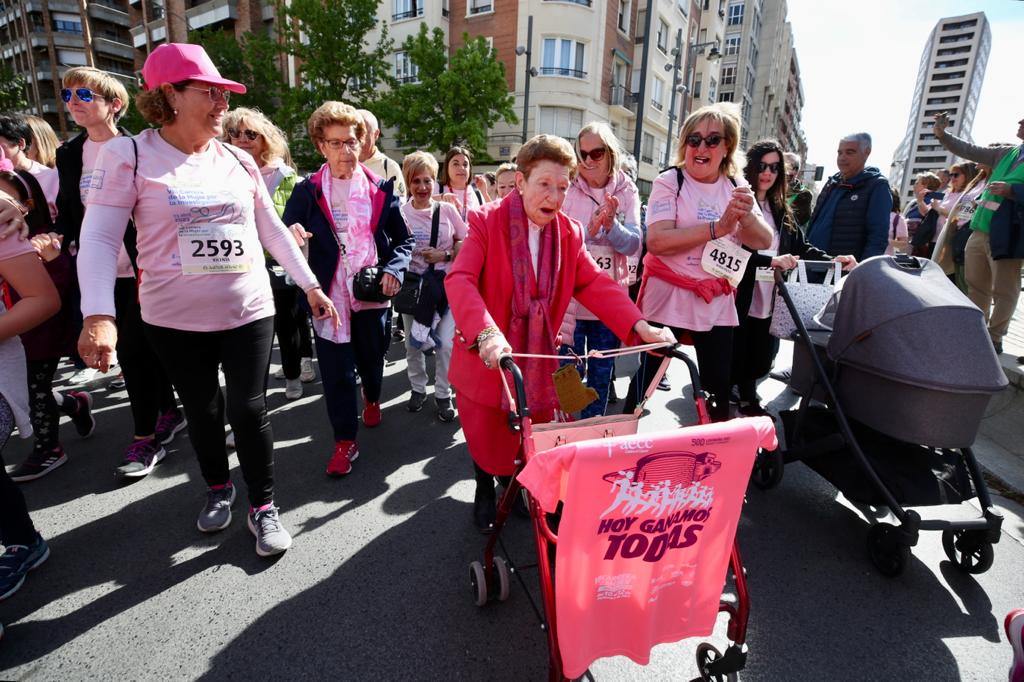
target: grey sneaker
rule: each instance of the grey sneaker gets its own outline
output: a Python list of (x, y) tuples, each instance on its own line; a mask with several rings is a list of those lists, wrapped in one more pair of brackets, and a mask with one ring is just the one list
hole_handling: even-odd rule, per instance
[(225, 487), (217, 490), (208, 489), (206, 503), (197, 520), (197, 526), (200, 531), (206, 533), (213, 533), (224, 529), (231, 523), (232, 517), (231, 509), (236, 497), (236, 492), (233, 485), (229, 484)]
[(302, 357), (300, 363), (300, 372), (299, 379), (304, 383), (310, 383), (316, 380), (316, 376), (312, 362), (312, 358), (306, 357)]
[(280, 554), (289, 549), (292, 543), (292, 539), (281, 523), (278, 508), (273, 505), (261, 511), (251, 512), (248, 516), (248, 526), (250, 530), (256, 537), (256, 551), (259, 556), (266, 557)]

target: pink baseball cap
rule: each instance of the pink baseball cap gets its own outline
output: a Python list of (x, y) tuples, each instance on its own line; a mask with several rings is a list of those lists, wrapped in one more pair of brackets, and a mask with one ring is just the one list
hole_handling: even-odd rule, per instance
[(145, 91), (159, 87), (163, 83), (175, 83), (187, 80), (194, 80), (218, 86), (239, 94), (245, 94), (247, 90), (246, 85), (223, 78), (202, 46), (194, 44), (168, 43), (160, 45), (151, 52), (145, 61), (142, 71)]

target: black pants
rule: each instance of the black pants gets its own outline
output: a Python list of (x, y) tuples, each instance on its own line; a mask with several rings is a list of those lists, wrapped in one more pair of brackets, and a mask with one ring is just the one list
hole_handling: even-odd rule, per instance
[(23, 494), (7, 473), (3, 459), (2, 452), (15, 426), (14, 414), (6, 400), (0, 395), (0, 543), (7, 545), (29, 545), (34, 541), (36, 532), (28, 512)]
[(267, 317), (233, 329), (209, 332), (182, 331), (143, 323), (146, 336), (179, 395), (189, 423), (189, 435), (205, 481), (210, 486), (226, 484), (230, 480), (224, 428), (225, 397), (219, 386), (218, 369), (222, 368), (225, 376), (227, 397), (226, 408), (227, 419), (235, 434), (237, 452), (251, 506), (259, 507), (273, 501), (273, 437), (266, 404), (266, 387), (273, 335), (273, 317)]
[(349, 343), (337, 344), (316, 336), (315, 341), (328, 414), (336, 441), (355, 440), (358, 427), (358, 406), (356, 394), (355, 373), (358, 369), (365, 401), (379, 403), (382, 387), (384, 360), (390, 341), (390, 308), (358, 311), (351, 314), (351, 339)]
[[(678, 337), (686, 331), (692, 339), (696, 352), (700, 380), (703, 388), (712, 397), (708, 407), (712, 421), (716, 422), (729, 420), (730, 367), (732, 358), (733, 327), (717, 326), (706, 332), (694, 332), (675, 327), (668, 327)], [(645, 353), (641, 356), (640, 367), (631, 381), (623, 412), (632, 413), (656, 374), (662, 358)], [(651, 326), (660, 327), (666, 326), (651, 322)]]
[(305, 312), (300, 309), (297, 303), (297, 296), (302, 292), (294, 286), (284, 288), (277, 288), (273, 291), (275, 307), (274, 326), (278, 341), (285, 379), (293, 380), (298, 378), (301, 373), (301, 357), (311, 357), (309, 324)]
[(115, 289), (115, 304), (118, 331), (117, 354), (129, 399), (134, 425), (134, 435), (139, 438), (153, 436), (160, 415), (176, 408), (176, 402), (172, 385), (146, 337), (138, 297), (136, 279), (123, 277), (116, 280)]
[(731, 383), (738, 387), (740, 400), (747, 402), (757, 402), (756, 382), (770, 371), (779, 347), (779, 340), (769, 333), (771, 318), (761, 319), (748, 316), (742, 318), (739, 327), (735, 328), (733, 343), (731, 377)]
[(59, 445), (59, 423), (61, 411), (69, 416), (77, 410), (77, 403), (72, 396), (64, 395), (59, 401), (54, 398), (52, 386), (59, 359), (26, 362), (29, 397), (29, 413), (35, 436), (34, 449), (38, 451), (51, 450)]

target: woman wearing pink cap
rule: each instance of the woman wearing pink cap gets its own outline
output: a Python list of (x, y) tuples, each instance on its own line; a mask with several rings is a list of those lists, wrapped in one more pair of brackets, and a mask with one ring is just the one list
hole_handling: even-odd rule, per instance
[[(189, 424), (189, 434), (209, 491), (196, 525), (203, 533), (223, 530), (231, 521), (235, 490), (230, 480), (224, 429), (225, 399), (219, 387), (218, 370), (223, 369), (227, 387), (226, 414), (236, 436), (237, 451), (250, 502), (248, 525), (256, 537), (256, 551), (263, 557), (283, 552), (292, 544), (273, 503), (273, 439), (266, 406), (265, 390), (273, 333), (274, 305), (262, 249), (268, 250), (302, 288), (317, 319), (337, 319), (337, 313), (306, 264), (297, 244), (306, 234), (283, 226), (251, 156), (219, 141), (230, 92), (245, 93), (244, 85), (222, 78), (200, 45), (169, 44), (154, 49), (143, 67), (144, 90), (135, 101), (146, 120), (158, 126), (131, 138), (115, 138), (104, 145), (96, 162), (80, 240), (79, 268), (84, 326), (78, 349), (86, 363), (104, 370), (109, 366), (116, 342), (113, 294), (118, 252), (123, 240), (140, 269), (139, 293), (145, 333), (180, 396)], [(128, 217), (134, 216), (137, 239), (124, 239)]]

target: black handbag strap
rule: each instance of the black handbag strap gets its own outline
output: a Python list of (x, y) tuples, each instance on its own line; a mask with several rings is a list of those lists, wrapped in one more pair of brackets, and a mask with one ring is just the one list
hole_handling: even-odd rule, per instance
[[(430, 248), (436, 248), (439, 235), (439, 224), (440, 202), (434, 204), (432, 215), (431, 230), (430, 242), (429, 243)], [(430, 263), (428, 266), (428, 271), (434, 271), (435, 267), (435, 263)]]

